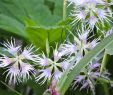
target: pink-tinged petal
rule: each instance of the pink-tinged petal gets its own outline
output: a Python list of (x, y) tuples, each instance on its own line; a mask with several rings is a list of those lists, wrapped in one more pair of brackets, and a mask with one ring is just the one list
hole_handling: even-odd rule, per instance
[(86, 18), (86, 14), (84, 12), (80, 12), (74, 16), (78, 17), (76, 18), (79, 19), (81, 20)]
[(97, 22), (98, 20), (99, 19), (94, 16), (91, 16), (89, 20), (89, 24), (91, 28), (92, 27), (93, 28)]
[(88, 0), (68, 0), (71, 4), (80, 5), (82, 6), (86, 4)]
[(52, 75), (51, 74), (51, 70), (49, 69), (43, 69), (45, 70), (41, 70), (40, 69), (39, 74), (36, 78), (37, 83), (38, 82), (41, 81), (40, 84), (44, 84), (46, 81), (51, 79)]
[(58, 50), (54, 50), (54, 61), (58, 61), (62, 56), (61, 54)]
[(54, 78), (55, 80), (59, 80), (60, 76), (61, 78), (62, 72), (57, 70), (57, 71), (54, 72)]
[(99, 68), (100, 67), (100, 63), (96, 63), (89, 65), (89, 66), (91, 70), (94, 69)]
[(21, 46), (17, 46), (15, 42), (15, 38), (14, 40), (12, 37), (10, 42), (8, 41), (4, 42), (3, 44), (6, 48), (6, 49), (9, 53), (13, 55), (17, 55), (18, 51), (20, 50)]
[(42, 58), (40, 64), (43, 66), (48, 66), (49, 64), (49, 59), (48, 58), (44, 58), (43, 60)]
[(8, 49), (9, 53), (13, 54), (11, 55), (17, 54), (20, 49), (20, 46), (16, 47), (10, 47), (10, 49)]
[(36, 48), (32, 45), (28, 46), (23, 50), (23, 51), (20, 56), (21, 56), (25, 59), (35, 61), (33, 62), (37, 62), (38, 54), (37, 56), (34, 52), (37, 50), (33, 51), (34, 48)]
[(100, 75), (100, 72), (91, 72), (90, 75), (93, 79), (97, 79)]
[(92, 49), (97, 45), (99, 40), (97, 39), (93, 40), (93, 41), (89, 43), (91, 49)]
[(42, 66), (48, 66), (49, 64), (49, 58), (46, 57), (45, 54), (42, 54), (42, 57), (37, 57), (37, 62)]
[(75, 44), (69, 42), (66, 44), (61, 44), (59, 48), (60, 54), (64, 55), (65, 56), (70, 55), (77, 52), (77, 48)]
[(66, 70), (69, 64), (70, 63), (65, 61), (63, 62), (62, 63), (62, 67), (65, 71)]
[(86, 41), (89, 33), (88, 31), (79, 36), (81, 40)]
[(106, 17), (106, 11), (104, 10), (98, 10), (98, 14), (97, 12), (98, 17), (102, 19)]
[(111, 29), (103, 35), (106, 37), (113, 33), (113, 30)]
[[(8, 72), (6, 76), (6, 80), (8, 80), (10, 85), (11, 84), (13, 84), (11, 83), (15, 84), (19, 82), (20, 82), (20, 75), (19, 77), (20, 73), (20, 70), (19, 69), (12, 66), (10, 67), (9, 67), (7, 71), (4, 72)], [(9, 77), (9, 80), (8, 79)]]
[(87, 87), (89, 84), (87, 81), (85, 81), (80, 89), (81, 90)]
[(1, 58), (0, 61), (1, 62), (0, 67), (5, 67), (11, 64), (11, 62), (10, 58), (9, 58), (5, 56)]
[(86, 76), (82, 75), (78, 75), (80, 76), (77, 76), (76, 81), (79, 82), (80, 82), (85, 79)]
[(20, 69), (21, 79), (22, 77), (23, 81), (26, 81), (31, 78), (31, 74), (34, 75), (35, 73), (34, 74), (34, 70), (33, 66), (27, 63), (24, 63), (20, 65), (21, 71)]

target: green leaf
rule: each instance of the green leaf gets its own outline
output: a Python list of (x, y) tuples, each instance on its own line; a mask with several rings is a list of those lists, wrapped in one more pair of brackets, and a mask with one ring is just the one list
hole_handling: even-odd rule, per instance
[(1, 47), (0, 48), (0, 55), (5, 55), (10, 56), (9, 52), (8, 51), (7, 52), (5, 48)]
[(61, 41), (62, 38), (63, 40), (65, 36), (65, 32), (63, 32), (63, 28), (61, 27), (43, 27), (31, 26), (33, 27), (28, 27), (26, 28), (26, 32), (31, 42), (35, 44), (36, 46), (41, 48), (44, 49), (45, 49), (46, 45), (46, 42), (47, 38), (50, 44), (51, 46), (51, 44), (55, 44), (57, 42)]
[(111, 43), (105, 50), (106, 53), (110, 55), (113, 55), (113, 43)]
[(30, 80), (27, 82), (27, 86), (30, 86), (33, 90), (36, 95), (43, 95), (44, 92), (47, 88), (46, 84), (41, 85), (35, 82), (35, 80), (33, 81), (34, 80)]
[[(75, 77), (79, 74), (82, 69), (88, 64), (97, 56), (108, 46), (112, 43), (113, 43), (113, 34), (112, 34), (106, 38), (102, 41), (91, 51), (86, 55), (85, 54), (84, 58), (79, 61), (76, 66), (65, 72), (59, 81), (56, 88), (59, 92), (61, 95), (64, 95), (66, 91)], [(72, 62), (71, 64), (73, 64)]]
[(0, 95), (19, 95), (15, 93), (10, 91), (6, 91), (5, 89), (0, 89)]
[(0, 28), (1, 28), (7, 31), (11, 32), (20, 36), (25, 37), (26, 36), (23, 30), (24, 30), (24, 25), (16, 20), (3, 14), (0, 14)]
[[(58, 22), (62, 20), (62, 0), (51, 1), (47, 0), (31, 0), (33, 1), (29, 0), (0, 0), (0, 28), (8, 31), (6, 32), (10, 32), (9, 31), (23, 37), (24, 35), (25, 37), (25, 31), (24, 29), (26, 25), (26, 23), (28, 20), (33, 22), (37, 24), (37, 25), (44, 26), (53, 26), (57, 24)], [(46, 3), (49, 2), (52, 4), (48, 7)], [(52, 6), (53, 6), (52, 8), (54, 9), (48, 8)], [(50, 11), (53, 10), (53, 12)], [(46, 1), (48, 2), (45, 2)]]
[(17, 95), (22, 95), (22, 94), (18, 92), (14, 89), (12, 88), (2, 81), (0, 81), (0, 82), (8, 88)]

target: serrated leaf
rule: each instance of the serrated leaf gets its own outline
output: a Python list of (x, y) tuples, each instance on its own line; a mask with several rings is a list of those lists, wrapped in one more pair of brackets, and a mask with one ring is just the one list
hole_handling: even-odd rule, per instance
[[(15, 21), (22, 24), (26, 24), (24, 23), (26, 19), (27, 21), (28, 19), (31, 20), (37, 24), (41, 26), (53, 26), (59, 22), (61, 19), (62, 21), (62, 10), (63, 12), (62, 8), (63, 6), (62, 4), (63, 0), (60, 0), (52, 1), (52, 3), (55, 3), (50, 6), (53, 6), (54, 5), (53, 14), (51, 11), (45, 3), (45, 1), (48, 1), (46, 0), (31, 0), (33, 1), (29, 0), (0, 0), (0, 14), (5, 15), (3, 16), (7, 16), (13, 20), (17, 20)], [(10, 27), (12, 28), (14, 24), (13, 25), (11, 20), (9, 21), (8, 22), (11, 24), (8, 26), (12, 26)], [(7, 22), (7, 21), (7, 19), (4, 19), (4, 22)], [(15, 23), (15, 27), (17, 25), (18, 28), (18, 24)], [(7, 27), (7, 25), (4, 26)], [(46, 13), (46, 17), (45, 15)], [(2, 19), (1, 17), (0, 19)], [(4, 27), (3, 29), (5, 29)], [(2, 26), (2, 23), (1, 24)], [(20, 28), (21, 30), (21, 27)]]
[[(66, 91), (75, 77), (79, 74), (82, 69), (88, 64), (97, 56), (108, 46), (112, 43), (113, 43), (113, 34), (112, 34), (106, 38), (102, 41), (91, 51), (86, 55), (85, 55), (83, 59), (81, 59), (75, 67), (69, 71), (68, 69), (68, 72), (65, 72), (58, 83), (56, 90), (57, 89), (61, 95), (64, 95)], [(71, 64), (73, 64), (72, 62)]]
[[(23, 37), (32, 42), (37, 46), (42, 47), (40, 48), (45, 48), (45, 41), (48, 35), (47, 31), (49, 31), (51, 30), (51, 34), (50, 35), (49, 40), (52, 44), (55, 41), (59, 40), (61, 37), (59, 36), (62, 36), (60, 32), (58, 32), (63, 30), (60, 28), (53, 29), (47, 29), (39, 28), (36, 30), (40, 32), (33, 32), (37, 29), (27, 29), (29, 32), (31, 36), (29, 38), (29, 34), (27, 34), (26, 29), (27, 26), (31, 26), (29, 27), (35, 26), (37, 25), (41, 27), (50, 26), (57, 26), (57, 25), (61, 20), (62, 22), (62, 6), (63, 8), (62, 0), (55, 0), (57, 1), (49, 0), (15, 0), (0, 0), (0, 28), (4, 30), (6, 30), (6, 32), (9, 32)], [(50, 7), (53, 6), (53, 11), (52, 13)], [(48, 5), (45, 3), (50, 2), (51, 4), (52, 5)], [(36, 36), (35, 37), (33, 35), (38, 35)], [(32, 37), (33, 37), (35, 38), (31, 38)]]

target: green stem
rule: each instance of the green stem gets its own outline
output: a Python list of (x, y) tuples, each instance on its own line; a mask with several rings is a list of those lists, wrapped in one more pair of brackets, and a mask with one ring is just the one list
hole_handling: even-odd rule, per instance
[(47, 57), (49, 57), (50, 51), (49, 41), (47, 37), (46, 42), (46, 49)]
[(103, 58), (100, 70), (101, 73), (104, 71), (108, 61), (109, 57), (108, 53), (107, 55), (105, 51)]
[(108, 85), (105, 83), (100, 84), (103, 86), (104, 91), (105, 95), (110, 95), (109, 92)]
[(103, 78), (99, 77), (101, 78), (98, 78), (98, 81), (102, 82), (107, 83), (113, 84), (113, 81), (111, 80), (110, 80)]
[(103, 86), (105, 95), (110, 95), (108, 87), (109, 82), (111, 84), (113, 84), (113, 81), (111, 80), (110, 80), (103, 78), (99, 77), (101, 78), (98, 78), (98, 80), (101, 84)]
[(66, 12), (67, 10), (66, 9), (67, 5), (66, 7), (67, 3), (67, 0), (64, 0), (63, 3), (63, 20), (67, 19), (66, 18)]

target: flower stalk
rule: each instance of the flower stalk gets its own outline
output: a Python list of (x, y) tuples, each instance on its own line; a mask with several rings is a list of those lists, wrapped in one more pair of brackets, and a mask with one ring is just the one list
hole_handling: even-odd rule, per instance
[(109, 59), (109, 55), (105, 52), (103, 57), (101, 66), (100, 71), (102, 73), (104, 71)]
[(66, 18), (66, 13), (67, 9), (66, 11), (67, 7), (66, 9), (67, 1), (68, 0), (64, 0), (63, 3), (63, 20), (67, 19)]

